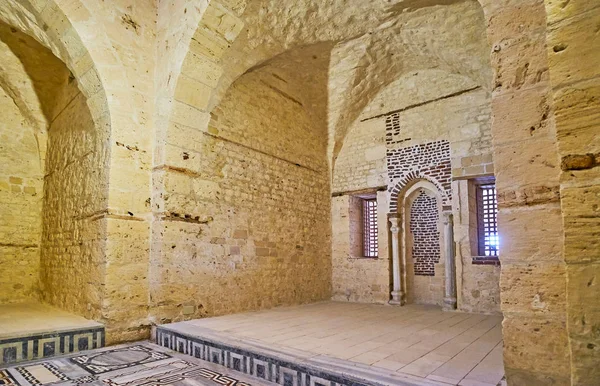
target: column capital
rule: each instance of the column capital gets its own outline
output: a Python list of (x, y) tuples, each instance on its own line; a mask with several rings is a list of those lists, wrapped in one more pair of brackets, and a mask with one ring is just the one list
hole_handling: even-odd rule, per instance
[(388, 217), (389, 223), (391, 224), (390, 231), (395, 235), (397, 235), (398, 234), (400, 229), (399, 226), (399, 216), (390, 217), (392, 216)]
[(444, 211), (442, 212), (443, 220), (444, 224), (452, 224), (453, 222), (453, 212), (451, 211)]

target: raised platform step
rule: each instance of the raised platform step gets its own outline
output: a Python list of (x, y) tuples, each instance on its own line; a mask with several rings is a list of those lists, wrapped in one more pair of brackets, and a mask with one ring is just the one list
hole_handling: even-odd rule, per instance
[(39, 359), (91, 349), (105, 347), (105, 330), (103, 325), (44, 304), (34, 303), (19, 303), (13, 304), (0, 305), (0, 366), (14, 363)]
[(321, 355), (316, 356), (307, 352), (290, 349), (273, 348), (255, 341), (237, 338), (182, 322), (158, 326), (153, 331), (153, 340), (159, 345), (190, 356), (218, 364), (253, 377), (285, 386), (385, 386), (394, 385), (421, 386), (448, 385), (429, 380), (375, 371), (372, 367)]

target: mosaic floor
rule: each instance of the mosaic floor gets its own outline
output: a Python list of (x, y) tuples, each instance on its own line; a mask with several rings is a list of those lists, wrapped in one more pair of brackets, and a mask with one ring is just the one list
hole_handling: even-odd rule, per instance
[(221, 366), (179, 354), (147, 342), (138, 343), (82, 352), (64, 357), (20, 364), (13, 367), (0, 368), (0, 386), (33, 386), (42, 385), (65, 386), (85, 385), (102, 386), (147, 386), (170, 385), (177, 386), (220, 385), (233, 386), (270, 385), (270, 382), (252, 380)]
[(401, 307), (335, 302), (319, 303), (181, 322), (163, 326), (165, 330), (158, 338), (161, 344), (183, 352), (187, 350), (193, 355), (194, 345), (211, 346), (210, 341), (227, 344), (231, 347), (245, 345), (248, 357), (255, 348), (264, 348), (265, 352), (276, 352), (273, 357), (280, 357), (287, 353), (290, 358), (299, 358), (305, 363), (323, 363), (327, 365), (343, 366), (351, 371), (351, 367), (382, 376), (401, 377), (419, 384), (436, 385), (493, 386), (503, 384), (504, 373), (502, 351), (501, 315), (494, 316), (454, 312), (444, 312), (437, 307), (413, 305)]

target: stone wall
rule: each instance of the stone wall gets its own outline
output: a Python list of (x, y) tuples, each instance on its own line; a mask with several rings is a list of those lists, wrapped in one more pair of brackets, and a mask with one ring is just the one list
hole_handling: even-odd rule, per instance
[(0, 304), (35, 299), (39, 298), (39, 278), (42, 196), (43, 198), (43, 179), (45, 148), (45, 139), (21, 113), (13, 99), (0, 88), (0, 206), (2, 210), (0, 217), (0, 289)]
[(57, 90), (55, 107), (48, 133), (48, 146), (42, 217), (43, 228), (41, 246), (41, 282), (43, 299), (53, 305), (92, 318), (99, 318), (104, 293), (106, 225), (103, 216), (107, 208), (108, 192), (108, 132), (99, 132), (90, 115), (85, 98), (79, 90), (76, 82), (67, 78), (61, 90)]
[(165, 213), (159, 228), (155, 228), (162, 238), (160, 259), (152, 262), (150, 275), (152, 307), (151, 313), (157, 322), (177, 320), (328, 299), (331, 292), (330, 222), (329, 217), (330, 206), (324, 129), (315, 124), (305, 110), (299, 88), (278, 69), (268, 66), (239, 78), (212, 112), (207, 131), (195, 130), (185, 125), (176, 125), (171, 143), (178, 143), (169, 149), (174, 165), (164, 171), (164, 184), (168, 193), (164, 196)]
[[(464, 210), (468, 210), (469, 201), (459, 202), (453, 197), (459, 192), (451, 186), (451, 173), (456, 178), (472, 178), (493, 174), (490, 122), (490, 94), (470, 79), (438, 70), (425, 70), (407, 74), (393, 82), (374, 98), (351, 128), (333, 167), (333, 194), (344, 194), (387, 186), (388, 190), (385, 201), (389, 204), (381, 212), (397, 211), (402, 204), (404, 188), (416, 180), (425, 179), (435, 184), (442, 200), (439, 205), (452, 205), (456, 218)], [(369, 261), (360, 269), (351, 270), (357, 263), (342, 257), (348, 256), (348, 227), (343, 217), (347, 204), (337, 197), (332, 200), (343, 212), (333, 211), (334, 232), (333, 239), (334, 272), (343, 271), (343, 275), (334, 275), (334, 299), (360, 301), (374, 301), (370, 289), (375, 282), (384, 287), (383, 283), (390, 283), (390, 270), (388, 256), (380, 263)], [(499, 267), (473, 265), (470, 247), (471, 237), (467, 232), (463, 237), (459, 231), (456, 235), (457, 250), (468, 247), (468, 251), (457, 264), (457, 269), (464, 278), (462, 290), (467, 296), (459, 296), (458, 308), (475, 312), (499, 312)], [(411, 284), (419, 285), (419, 290), (428, 293), (421, 299), (441, 303), (443, 283), (443, 259), (436, 267), (436, 278), (421, 278), (422, 284), (410, 277)], [(380, 293), (375, 301), (384, 302), (389, 299), (389, 294)], [(387, 218), (383, 216), (378, 228), (388, 230)], [(353, 294), (360, 293), (364, 296), (343, 297), (347, 291)], [(389, 237), (386, 232), (381, 234), (386, 245)], [(414, 276), (412, 261), (409, 259), (411, 275)]]
[(362, 241), (361, 235), (362, 229), (360, 210), (360, 197), (346, 194), (332, 198), (332, 264), (333, 300), (372, 303), (385, 303), (389, 300), (390, 286), (390, 263), (387, 238), (388, 231), (387, 224), (387, 193), (379, 190), (376, 194), (378, 209), (378, 258), (364, 258), (361, 245), (356, 247), (356, 237)]
[[(6, 170), (13, 184), (12, 191), (19, 194), (7, 198), (6, 205), (8, 211), (19, 210), (20, 216), (8, 215), (5, 229), (11, 234), (20, 234), (31, 240), (24, 250), (39, 250), (35, 260), (23, 258), (19, 261), (20, 271), (16, 269), (6, 271), (25, 284), (35, 283), (35, 293), (30, 294), (30, 299), (41, 300), (90, 318), (100, 319), (104, 289), (104, 281), (106, 226), (102, 218), (107, 213), (108, 185), (108, 125), (98, 125), (93, 121), (87, 99), (80, 90), (80, 86), (63, 62), (39, 42), (19, 30), (0, 22), (0, 35), (2, 51), (1, 84), (6, 90), (13, 108), (18, 108), (22, 118), (7, 141), (16, 141), (3, 152), (9, 166)], [(15, 300), (28, 300), (16, 296)], [(34, 186), (31, 178), (37, 179)]]
[[(453, 200), (453, 207), (458, 209), (454, 218), (454, 234), (456, 245), (455, 251), (456, 255), (457, 299), (458, 309), (468, 312), (500, 313), (500, 293), (499, 280), (501, 267), (499, 263), (487, 264), (474, 264), (474, 257), (478, 256), (477, 235), (477, 225), (476, 196), (473, 182), (468, 180), (458, 180), (453, 182), (452, 188), (455, 193)], [(505, 240), (501, 239), (503, 244)]]
[(556, 130), (561, 167), (560, 189), (562, 214), (564, 227), (564, 244), (563, 249), (566, 266), (566, 301), (567, 323), (570, 347), (571, 384), (576, 385), (598, 384), (600, 380), (600, 370), (597, 365), (600, 352), (600, 312), (598, 300), (600, 296), (600, 285), (598, 281), (600, 270), (600, 140), (598, 125), (600, 117), (600, 81), (598, 77), (598, 65), (600, 42), (598, 36), (600, 17), (600, 3), (589, 0), (577, 0), (566, 3), (547, 0), (546, 4), (548, 32), (546, 44), (556, 123)]
[[(200, 237), (204, 248), (216, 248), (215, 256), (221, 256), (221, 246), (244, 247), (234, 242), (218, 243), (227, 228), (243, 237), (246, 224), (236, 216), (233, 229), (197, 202), (214, 202), (225, 176), (214, 172), (227, 163), (213, 149), (252, 157), (253, 150), (233, 150), (236, 144), (213, 137), (207, 127), (212, 110), (239, 76), (292, 49), (326, 43), (312, 55), (327, 58), (333, 43), (338, 42), (325, 81), (318, 79), (319, 96), (309, 110), (328, 109), (325, 115), (329, 126), (327, 146), (333, 172), (333, 207), (332, 224), (343, 224), (350, 209), (347, 193), (387, 186), (385, 116), (397, 112), (396, 138), (386, 145), (404, 147), (442, 140), (450, 141), (453, 179), (453, 207), (461, 264), (456, 265), (465, 288), (491, 283), (501, 269), (505, 365), (509, 384), (596, 384), (595, 358), (597, 353), (597, 281), (595, 205), (597, 179), (596, 36), (597, 2), (592, 0), (554, 0), (430, 2), (335, 0), (323, 3), (274, 0), (261, 2), (236, 0), (171, 2), (26, 0), (0, 0), (0, 19), (39, 41), (66, 64), (81, 89), (97, 132), (111, 131), (108, 209), (96, 223), (107, 222), (107, 247), (97, 249), (93, 256), (107, 256), (110, 266), (102, 312), (83, 311), (109, 325), (109, 342), (148, 336), (148, 306), (157, 317), (152, 321), (183, 317), (184, 303), (164, 295), (193, 288), (171, 271), (173, 254)], [(495, 172), (499, 194), (502, 267), (470, 265), (469, 221), (460, 202), (465, 179)], [(350, 259), (350, 236), (333, 233), (333, 288), (341, 300), (350, 292), (352, 300), (385, 301), (390, 260)], [(498, 296), (492, 285), (483, 292), (459, 291), (460, 309), (491, 311), (497, 307), (484, 299)], [(201, 198), (165, 205), (188, 182), (188, 192), (203, 192)], [(159, 298), (148, 297), (148, 266), (151, 280), (165, 290)], [(183, 164), (184, 152), (203, 161), (191, 169)], [(2, 56), (0, 74), (2, 81), (14, 79)], [(75, 218), (63, 223), (71, 229), (91, 229)], [(102, 229), (75, 238), (80, 241), (102, 238)], [(303, 66), (291, 65), (297, 74), (310, 73), (312, 61)], [(429, 84), (421, 71), (442, 71)], [(386, 209), (380, 207), (380, 229), (387, 229)], [(380, 91), (395, 82), (402, 85), (389, 95)], [(92, 299), (83, 296), (76, 308), (81, 311)], [(68, 285), (57, 283), (57, 289), (71, 297)], [(211, 134), (192, 152), (190, 143)], [(181, 23), (169, 24), (170, 14), (176, 14)], [(429, 132), (428, 138), (413, 137), (413, 132)], [(369, 272), (362, 283), (354, 272)], [(219, 304), (211, 310), (236, 311)], [(301, 103), (310, 100), (285, 92)], [(218, 289), (232, 282), (221, 277)], [(495, 75), (491, 89), (488, 83), (492, 69)], [(6, 178), (3, 174), (2, 193), (6, 192)]]
[(494, 160), (499, 210), (498, 221), (503, 240), (501, 244), (501, 308), (503, 313), (504, 363), (509, 384), (523, 385), (570, 384), (570, 357), (566, 318), (565, 267), (563, 253), (564, 234), (559, 187), (560, 169), (553, 107), (551, 102), (546, 35), (547, 23), (544, 1), (530, 0), (524, 2), (490, 6), (486, 15), (489, 21), (488, 38), (493, 49), (491, 56), (492, 65), (495, 69), (492, 130), (494, 149)]

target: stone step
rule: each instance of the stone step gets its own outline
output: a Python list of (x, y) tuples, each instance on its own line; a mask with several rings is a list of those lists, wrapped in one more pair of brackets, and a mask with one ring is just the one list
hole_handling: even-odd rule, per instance
[(105, 327), (101, 324), (46, 305), (34, 303), (0, 305), (0, 366), (72, 353), (84, 350), (105, 347)]
[(244, 340), (221, 334), (211, 330), (183, 323), (175, 323), (153, 327), (152, 340), (157, 344), (175, 351), (217, 364), (258, 379), (286, 386), (340, 386), (344, 385), (361, 386), (437, 386), (445, 384), (420, 378), (379, 372), (366, 365), (308, 353), (303, 351), (271, 347), (250, 339)]

